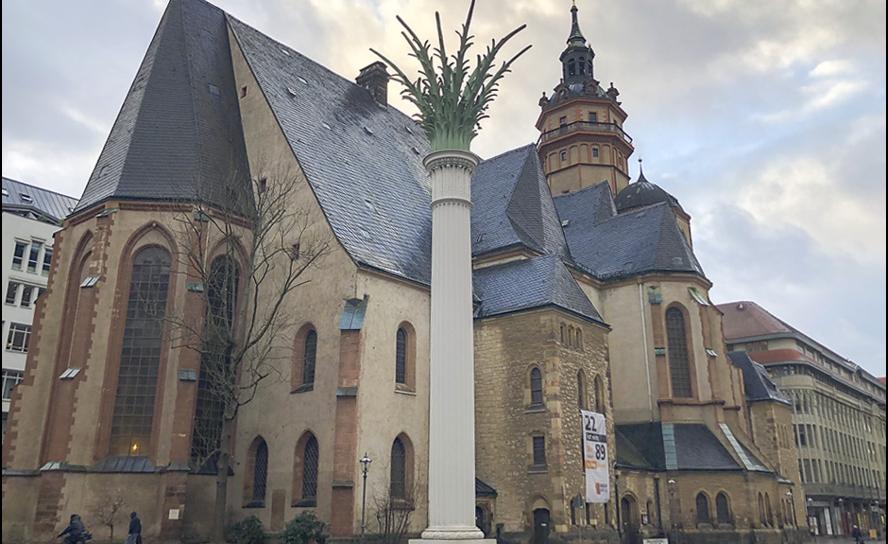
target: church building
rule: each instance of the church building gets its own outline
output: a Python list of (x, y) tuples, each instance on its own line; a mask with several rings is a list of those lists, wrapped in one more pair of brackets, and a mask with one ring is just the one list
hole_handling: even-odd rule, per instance
[[(212, 528), (215, 476), (195, 461), (205, 404), (199, 356), (176, 345), (158, 317), (179, 313), (199, 322), (203, 317), (176, 225), (197, 201), (227, 207), (266, 180), (296, 179), (293, 205), (306, 212), (313, 236), (331, 240), (330, 252), (286, 302), (291, 318), (286, 356), (274, 360), (281, 379), (266, 382), (237, 414), (227, 501), (230, 521), (256, 516), (272, 534), (305, 510), (327, 522), (333, 539), (357, 537), (365, 513), (368, 533), (378, 532), (374, 509), (386, 501), (409, 513), (409, 535), (427, 526), (431, 224), (430, 189), (422, 162), (430, 147), (420, 125), (387, 102), (388, 73), (380, 62), (369, 65), (352, 82), (203, 0), (170, 0), (78, 204), (56, 235), (47, 293), (38, 300), (24, 380), (14, 392), (3, 456), (3, 541), (23, 541), (56, 535), (74, 512), (99, 531), (90, 509), (110, 490), (125, 489), (127, 509), (140, 512), (146, 538), (188, 541), (206, 537)], [(562, 76), (551, 94), (538, 100), (538, 141), (481, 161), (471, 183), (474, 305), (477, 523), (486, 535), (514, 543), (583, 540), (638, 542), (653, 536), (681, 537), (684, 542), (782, 542), (802, 539), (805, 513), (788, 401), (750, 361), (728, 359), (720, 312), (707, 295), (712, 285), (694, 253), (690, 216), (675, 197), (641, 175), (632, 183), (628, 166), (634, 148), (617, 88), (601, 85), (574, 5), (561, 62)], [(580, 409), (605, 414), (611, 498), (605, 503), (586, 503)], [(250, 308), (249, 286), (237, 293), (237, 313)], [(359, 460), (365, 453), (372, 460), (365, 481)], [(217, 256), (209, 247), (206, 266)]]

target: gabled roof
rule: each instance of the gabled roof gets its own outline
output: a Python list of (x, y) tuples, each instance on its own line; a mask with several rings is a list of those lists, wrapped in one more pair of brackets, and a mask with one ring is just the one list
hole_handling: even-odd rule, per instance
[(662, 203), (621, 214), (597, 223), (588, 216), (590, 210), (595, 210), (600, 205), (601, 193), (590, 191), (581, 191), (574, 194), (555, 198), (555, 203), (562, 221), (567, 220), (568, 224), (564, 229), (570, 252), (576, 264), (600, 280), (611, 280), (651, 272), (685, 272), (705, 277), (703, 270), (677, 225), (675, 214), (668, 204)]
[(787, 396), (777, 388), (776, 384), (771, 379), (763, 365), (752, 360), (746, 352), (735, 351), (727, 354), (731, 363), (742, 370), (744, 379), (744, 388), (746, 398), (751, 401), (758, 401), (767, 400), (779, 402), (786, 404), (792, 404)]
[(724, 335), (726, 340), (731, 340), (776, 334), (788, 334), (796, 331), (785, 323), (754, 302), (748, 301), (736, 302), (716, 305), (724, 315)]
[(170, 0), (80, 200), (77, 211), (111, 198), (128, 199), (175, 200), (200, 199), (205, 202), (222, 205), (241, 204), (252, 195), (230, 55), (224, 12), (202, 0)]
[(530, 259), (519, 260), (475, 270), (473, 274), (474, 291), (480, 300), (480, 310), (477, 317), (487, 317), (547, 306), (557, 307), (591, 320), (603, 324), (602, 317), (571, 275), (559, 256), (555, 255), (544, 255)]
[(368, 91), (229, 15), (229, 23), (251, 69), (337, 238), (356, 262), (402, 277), (428, 284), (430, 280), (431, 217), (430, 194), (422, 159), (430, 149), (420, 126), (393, 107), (377, 104)]
[(566, 253), (566, 244), (552, 198), (541, 167), (535, 145), (531, 144), (507, 152), (482, 162), (475, 171), (472, 182), (472, 199), (473, 203), (472, 224), (473, 255), (480, 255), (512, 246), (521, 245), (538, 252), (562, 255)]
[(77, 199), (52, 191), (5, 177), (2, 177), (2, 207), (4, 211), (9, 211), (20, 214), (29, 212), (33, 212), (38, 218), (53, 223), (59, 223), (77, 206)]

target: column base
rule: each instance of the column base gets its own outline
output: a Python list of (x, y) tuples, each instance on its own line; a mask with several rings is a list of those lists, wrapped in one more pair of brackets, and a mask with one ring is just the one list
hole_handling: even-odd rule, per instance
[(420, 539), (410, 539), (408, 544), (495, 544), (495, 539), (485, 539), (483, 533), (476, 527), (472, 526), (458, 527), (446, 527), (440, 528), (430, 527), (423, 531)]

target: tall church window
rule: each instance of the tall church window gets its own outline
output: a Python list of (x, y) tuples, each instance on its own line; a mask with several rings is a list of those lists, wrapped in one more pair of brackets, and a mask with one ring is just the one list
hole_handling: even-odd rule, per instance
[(578, 62), (579, 74), (583, 75), (584, 73), (585, 75), (585, 59), (584, 57), (580, 57)]
[(316, 501), (318, 484), (319, 446), (317, 440), (312, 434), (305, 443), (304, 452), (302, 490), (302, 496), (303, 500)]
[(540, 369), (535, 367), (531, 370), (530, 377), (531, 405), (534, 406), (538, 406), (543, 404), (543, 392), (542, 377)]
[(396, 383), (401, 384), (407, 384), (407, 332), (403, 327), (399, 327), (396, 334), (396, 366), (395, 373)]
[(212, 463), (221, 444), (224, 416), (224, 399), (220, 398), (218, 392), (223, 391), (235, 378), (231, 371), (230, 364), (237, 293), (239, 282), (239, 270), (235, 262), (229, 256), (219, 256), (212, 261), (207, 279), (207, 314), (205, 319), (202, 352), (192, 440), (192, 461), (205, 466), (208, 461)]
[(595, 408), (596, 412), (604, 414), (605, 412), (605, 398), (604, 387), (603, 382), (600, 376), (596, 376), (594, 380)]
[(405, 446), (400, 437), (397, 437), (392, 445), (391, 452), (390, 477), (390, 495), (392, 499), (407, 499), (407, 451)]
[(577, 378), (577, 392), (578, 408), (582, 410), (588, 410), (588, 401), (589, 397), (586, 377), (584, 372), (581, 368), (578, 373)]
[(673, 396), (687, 398), (692, 396), (689, 354), (684, 315), (680, 309), (673, 307), (666, 310), (666, 325), (669, 366)]
[(257, 436), (253, 441), (248, 449), (246, 477), (247, 480), (244, 487), (245, 494), (244, 499), (247, 507), (264, 507), (267, 487), (268, 457), (268, 447), (266, 442), (261, 436)]
[(317, 348), (317, 334), (315, 330), (309, 330), (306, 334), (304, 342), (303, 359), (303, 383), (306, 384), (314, 383), (315, 375), (315, 368)]
[(141, 455), (151, 438), (161, 353), (163, 326), (170, 276), (170, 255), (164, 248), (152, 246), (140, 250), (133, 258), (126, 316), (119, 367), (117, 388), (111, 426), (110, 452), (115, 455)]
[(576, 75), (576, 65), (575, 61), (572, 58), (568, 63), (568, 76), (572, 76)]

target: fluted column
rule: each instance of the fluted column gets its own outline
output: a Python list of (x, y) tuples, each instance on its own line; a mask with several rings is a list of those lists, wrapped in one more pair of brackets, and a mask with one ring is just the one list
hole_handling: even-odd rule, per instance
[(461, 151), (441, 151), (429, 154), (423, 161), (430, 179), (432, 198), (432, 247), (430, 359), (429, 484), (429, 527), (422, 534), (423, 540), (476, 540), (484, 537), (475, 524), (473, 314), (472, 305), (471, 224), (471, 176), (480, 159), (473, 153)]

